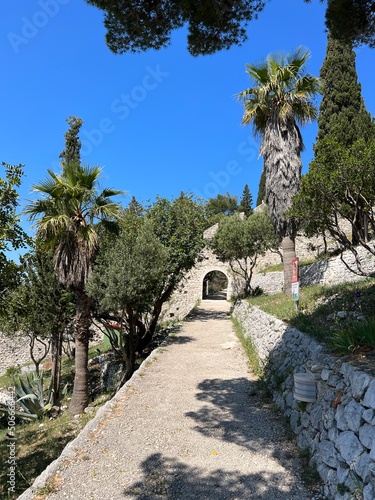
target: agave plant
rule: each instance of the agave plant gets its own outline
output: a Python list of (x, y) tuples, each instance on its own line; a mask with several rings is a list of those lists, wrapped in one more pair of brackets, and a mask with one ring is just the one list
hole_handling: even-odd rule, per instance
[[(40, 419), (48, 413), (52, 409), (53, 393), (52, 385), (51, 383), (45, 396), (43, 381), (43, 372), (41, 371), (39, 375), (33, 372), (32, 376), (27, 375), (24, 380), (19, 377), (14, 379), (15, 392), (18, 398), (16, 402), (23, 410), (14, 412), (17, 417), (28, 420), (33, 420)], [(6, 405), (0, 403), (0, 413), (9, 414), (10, 410)], [(63, 397), (66, 393), (67, 385), (65, 386), (62, 392)], [(58, 401), (55, 405), (59, 403)]]

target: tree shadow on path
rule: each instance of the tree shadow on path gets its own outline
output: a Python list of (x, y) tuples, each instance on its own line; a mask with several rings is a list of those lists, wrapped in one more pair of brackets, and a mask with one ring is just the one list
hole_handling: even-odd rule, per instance
[(268, 450), (268, 454), (274, 457), (286, 467), (292, 456), (286, 445), (283, 450), (282, 444), (287, 445), (293, 438), (291, 431), (281, 424), (279, 412), (275, 408), (271, 398), (267, 395), (258, 382), (243, 377), (235, 379), (206, 379), (197, 386), (199, 391), (196, 398), (203, 403), (199, 411), (190, 411), (184, 414), (196, 422), (194, 429), (205, 436), (232, 443), (254, 452), (261, 450)]
[(307, 496), (305, 491), (298, 492), (298, 486), (293, 483), (288, 484), (281, 478), (279, 473), (274, 473), (266, 470), (255, 473), (243, 474), (237, 471), (229, 471), (218, 468), (208, 474), (203, 468), (190, 466), (174, 458), (164, 456), (160, 453), (153, 453), (142, 464), (144, 478), (140, 481), (136, 482), (124, 491), (124, 498), (142, 500), (155, 500), (159, 499), (178, 500), (247, 500), (252, 499), (287, 500), (296, 499), (300, 500), (312, 498)]
[(224, 320), (229, 320), (229, 311), (220, 311), (204, 309), (199, 309), (194, 311), (187, 316), (184, 321), (187, 322), (198, 321), (221, 320), (226, 319)]

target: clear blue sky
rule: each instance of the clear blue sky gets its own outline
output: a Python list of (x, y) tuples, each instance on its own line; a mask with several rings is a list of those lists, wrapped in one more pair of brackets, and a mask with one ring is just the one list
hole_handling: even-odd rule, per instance
[[(84, 120), (81, 136), (83, 162), (104, 167), (103, 185), (126, 191), (125, 204), (134, 196), (141, 201), (154, 200), (157, 195), (169, 198), (178, 196), (181, 190), (206, 197), (228, 192), (239, 197), (247, 182), (255, 200), (263, 162), (258, 157), (259, 143), (252, 138), (252, 127), (241, 126), (242, 108), (235, 98), (235, 94), (249, 86), (244, 64), (264, 59), (269, 52), (281, 50), (290, 51), (300, 45), (306, 46), (313, 53), (307, 69), (317, 77), (325, 54), (324, 5), (317, 0), (308, 5), (301, 0), (271, 0), (256, 21), (251, 22), (248, 29), (249, 39), (243, 46), (209, 56), (191, 57), (187, 51), (184, 29), (175, 33), (170, 47), (160, 51), (150, 51), (143, 54), (113, 55), (105, 45), (102, 12), (81, 0), (21, 0), (8, 3), (0, 19), (2, 86), (1, 154), (0, 160), (12, 164), (25, 163), (25, 176), (20, 192), (22, 205), (31, 195), (31, 185), (45, 178), (47, 167), (59, 171), (59, 155), (64, 146), (64, 134), (68, 127), (65, 119), (73, 114)], [(374, 52), (365, 47), (357, 50), (357, 69), (368, 111), (375, 114), (375, 96), (371, 87), (373, 83)], [(302, 129), (306, 150), (303, 155), (304, 173), (308, 168), (317, 128), (315, 123)]]

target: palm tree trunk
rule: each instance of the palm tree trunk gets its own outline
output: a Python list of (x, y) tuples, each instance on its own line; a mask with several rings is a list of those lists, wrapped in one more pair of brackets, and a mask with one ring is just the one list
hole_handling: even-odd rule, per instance
[(90, 331), (89, 329), (91, 321), (90, 314), (90, 300), (86, 293), (82, 291), (77, 291), (76, 295), (75, 340), (75, 372), (73, 392), (71, 402), (69, 408), (69, 414), (72, 416), (83, 413), (89, 402), (88, 379), (88, 354)]
[(290, 236), (285, 236), (282, 240), (282, 245), (284, 268), (284, 290), (286, 295), (292, 295), (292, 262), (295, 257), (296, 259), (295, 244), (295, 238)]

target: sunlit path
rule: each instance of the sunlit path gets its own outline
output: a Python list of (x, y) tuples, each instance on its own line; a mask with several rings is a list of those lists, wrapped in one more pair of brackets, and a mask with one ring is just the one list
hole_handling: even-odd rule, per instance
[[(52, 466), (48, 483), (55, 492), (44, 498), (97, 500), (138, 499), (146, 500), (167, 499), (185, 500), (192, 499), (241, 499), (300, 500), (313, 498), (300, 480), (299, 462), (294, 447), (286, 430), (281, 425), (279, 418), (259, 390), (248, 370), (245, 356), (228, 317), (230, 304), (222, 300), (204, 300), (199, 308), (184, 322), (180, 332), (155, 353), (119, 394), (111, 410), (96, 418), (73, 444), (69, 456)], [(28, 491), (19, 498), (34, 498)]]

